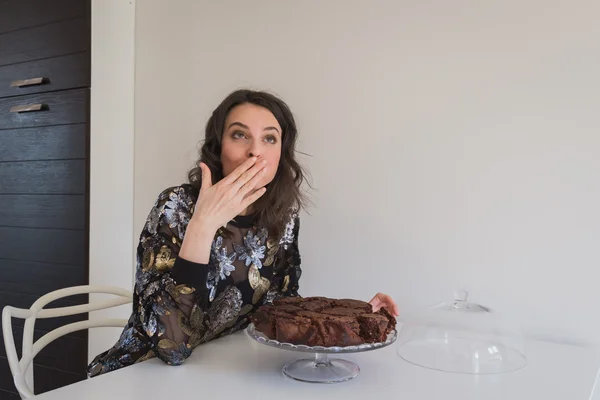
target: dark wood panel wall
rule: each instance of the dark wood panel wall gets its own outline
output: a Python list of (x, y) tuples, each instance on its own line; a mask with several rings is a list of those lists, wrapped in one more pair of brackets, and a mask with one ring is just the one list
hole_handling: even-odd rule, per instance
[[(91, 0), (0, 0), (0, 308), (9, 305), (26, 309), (42, 295), (60, 288), (88, 284), (89, 156), (89, 122), (91, 26)], [(34, 359), (35, 393), (41, 393), (84, 379), (87, 360), (87, 332), (75, 332), (51, 344)], [(6, 358), (3, 344), (0, 348), (0, 399), (18, 399)], [(58, 326), (87, 318), (82, 316), (37, 321), (35, 329), (36, 339)], [(55, 302), (49, 306), (65, 306), (87, 301), (87, 296), (77, 296)], [(23, 331), (23, 321), (13, 318), (14, 336), (19, 349)]]

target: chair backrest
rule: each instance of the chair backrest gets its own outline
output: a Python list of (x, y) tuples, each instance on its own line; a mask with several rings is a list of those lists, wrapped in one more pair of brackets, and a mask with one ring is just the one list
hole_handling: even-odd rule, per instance
[[(33, 337), (35, 323), (36, 319), (60, 317), (86, 313), (118, 306), (132, 302), (132, 292), (121, 288), (106, 286), (91, 286), (87, 285), (61, 289), (49, 293), (41, 297), (28, 309), (22, 309), (9, 306), (4, 307), (2, 315), (2, 328), (7, 357), (16, 388), (23, 399), (34, 397), (33, 388), (33, 371), (31, 364), (34, 357), (46, 346), (55, 339), (75, 331), (96, 327), (124, 327), (128, 321), (124, 319), (95, 319), (71, 323), (52, 330), (34, 342)], [(91, 293), (103, 293), (117, 296), (118, 297), (86, 304), (73, 306), (43, 309), (47, 304), (61, 298), (75, 295)], [(25, 319), (22, 346), (22, 356), (19, 361), (12, 331), (12, 318)]]

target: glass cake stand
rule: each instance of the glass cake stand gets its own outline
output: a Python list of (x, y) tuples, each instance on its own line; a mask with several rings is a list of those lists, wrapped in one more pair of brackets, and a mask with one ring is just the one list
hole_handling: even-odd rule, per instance
[(249, 336), (256, 341), (270, 347), (281, 349), (314, 354), (313, 358), (304, 358), (295, 360), (288, 363), (283, 367), (283, 373), (287, 376), (298, 381), (314, 383), (337, 383), (349, 380), (355, 378), (360, 373), (360, 369), (358, 365), (350, 361), (337, 358), (330, 358), (328, 354), (336, 354), (355, 353), (369, 351), (379, 349), (393, 344), (397, 338), (397, 330), (392, 331), (384, 342), (371, 343), (352, 346), (336, 347), (309, 346), (284, 343), (268, 338), (261, 332), (255, 329), (255, 325), (251, 324), (246, 329)]

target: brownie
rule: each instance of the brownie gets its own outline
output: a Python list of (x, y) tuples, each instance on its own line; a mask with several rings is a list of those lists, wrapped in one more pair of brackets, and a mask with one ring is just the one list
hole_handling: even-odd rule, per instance
[(387, 334), (388, 333), (394, 330), (396, 326), (396, 320), (389, 311), (385, 308), (382, 308), (376, 313), (385, 316), (388, 321), (388, 325), (386, 329)]
[(273, 305), (262, 305), (251, 317), (251, 321), (259, 331), (269, 338), (283, 342), (301, 345), (330, 347), (335, 346), (346, 346), (385, 341), (388, 333), (395, 329), (396, 319), (383, 309), (373, 314), (371, 304), (357, 300), (349, 299), (332, 299), (324, 297), (292, 297), (274, 300)]
[(301, 343), (297, 342), (291, 342), (297, 344), (304, 344), (310, 346), (325, 346), (325, 343), (330, 339), (327, 339), (327, 335), (325, 327), (328, 317), (327, 315), (317, 312), (313, 311), (301, 310), (296, 315), (300, 317), (308, 319), (312, 328), (314, 329), (313, 335), (304, 342)]
[(273, 306), (263, 306), (257, 310), (251, 318), (251, 319), (257, 330), (265, 335), (270, 338), (274, 338), (276, 336), (275, 323), (275, 319), (271, 318), (271, 313), (273, 310)]
[(311, 296), (313, 297), (309, 297), (303, 298), (303, 303), (315, 301), (324, 301), (328, 303), (330, 303), (334, 300), (329, 298), (320, 296)]
[(296, 314), (301, 311), (303, 311), (303, 309), (295, 305), (289, 304), (283, 304), (279, 306), (270, 306), (270, 312), (275, 313)]
[(313, 338), (317, 333), (316, 327), (312, 325), (310, 319), (295, 315), (288, 315), (284, 316), (278, 316), (275, 320), (275, 340), (286, 343), (306, 343), (315, 341)]
[(323, 320), (327, 319), (328, 315), (325, 314), (320, 312), (303, 310), (304, 309), (299, 309), (301, 310), (296, 313), (296, 315), (304, 317), (309, 318), (312, 320)]
[(304, 302), (295, 304), (299, 307), (307, 311), (321, 311), (331, 306), (330, 302), (323, 300), (312, 300)]
[(323, 314), (335, 316), (352, 316), (354, 317), (364, 313), (364, 310), (356, 309), (351, 309), (339, 307), (335, 307), (335, 308), (326, 309), (321, 311)]
[(378, 314), (360, 314), (357, 319), (360, 326), (360, 334), (366, 341), (373, 342), (379, 342), (384, 341), (388, 333), (389, 333), (387, 329), (389, 320), (384, 315)]
[(274, 300), (273, 303), (274, 305), (293, 304), (298, 303), (303, 301), (303, 298), (299, 297), (282, 297)]
[(352, 317), (335, 316), (334, 318), (328, 318), (322, 323), (321, 330), (323, 341), (321, 345), (326, 347), (335, 346), (345, 346), (358, 345), (364, 342), (360, 335), (360, 326), (356, 318)]
[(338, 300), (333, 300), (333, 306), (335, 307), (351, 309), (358, 309), (368, 313), (372, 313), (372, 306), (368, 303), (363, 301), (351, 299), (342, 299)]
[(295, 315), (310, 319), (312, 326), (316, 328), (316, 332), (314, 336), (307, 340), (306, 344), (310, 346), (323, 346), (327, 347), (334, 346), (345, 346), (361, 344), (360, 331), (360, 326), (355, 316), (340, 316), (311, 311), (300, 311)]

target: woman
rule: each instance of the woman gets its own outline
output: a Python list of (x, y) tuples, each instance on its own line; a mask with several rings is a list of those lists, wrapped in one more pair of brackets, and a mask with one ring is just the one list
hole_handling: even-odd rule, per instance
[[(197, 345), (244, 328), (248, 322), (248, 316), (262, 305), (282, 296), (297, 296), (301, 272), (298, 245), (299, 222), (298, 211), (306, 203), (300, 188), (304, 175), (294, 156), (297, 131), (292, 113), (283, 101), (265, 92), (240, 90), (232, 93), (216, 108), (209, 120), (198, 166), (189, 172), (189, 184), (167, 189), (160, 194), (148, 217), (139, 241), (132, 315), (117, 344), (109, 350), (97, 356), (88, 367), (89, 376), (94, 376), (154, 357), (158, 358), (171, 365), (180, 365)], [(388, 295), (378, 294), (370, 302), (376, 310), (386, 306), (394, 315), (398, 314), (396, 305)]]

